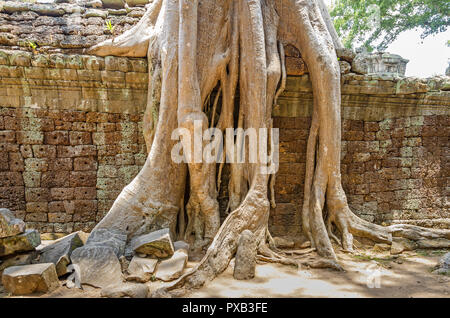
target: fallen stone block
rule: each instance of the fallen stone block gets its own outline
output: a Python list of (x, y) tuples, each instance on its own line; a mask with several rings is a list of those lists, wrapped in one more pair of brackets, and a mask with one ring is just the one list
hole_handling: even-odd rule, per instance
[(56, 240), (66, 236), (66, 234), (62, 233), (40, 233), (41, 241), (45, 241)]
[(256, 254), (257, 248), (255, 240), (254, 235), (251, 231), (245, 229), (241, 234), (238, 241), (238, 245), (235, 260), (234, 270), (233, 277), (239, 280), (245, 280), (254, 278), (255, 274), (256, 260)]
[(3, 238), (17, 235), (23, 233), (25, 230), (26, 226), (23, 220), (19, 219), (14, 216), (13, 212), (8, 209), (4, 208), (0, 208), (0, 238)]
[(125, 297), (128, 298), (148, 298), (149, 289), (147, 285), (143, 284), (130, 284), (124, 283), (126, 284), (122, 284), (115, 286), (107, 287), (102, 289), (101, 294), (102, 297), (117, 298)]
[(139, 253), (157, 257), (158, 258), (166, 258), (172, 256), (174, 253), (174, 249), (170, 235), (169, 231), (170, 230), (166, 228), (137, 237), (132, 240), (130, 244), (135, 253)]
[(155, 277), (163, 281), (170, 281), (174, 280), (178, 278), (182, 275), (184, 269), (187, 263), (188, 257), (186, 251), (182, 250), (177, 250), (171, 258), (163, 261), (157, 266)]
[(86, 244), (85, 246), (76, 249), (72, 252), (71, 259), (72, 262), (79, 278), (81, 284), (88, 284), (93, 286), (102, 288), (114, 285), (117, 285), (123, 282), (123, 276), (119, 260), (113, 248), (108, 246), (96, 245), (91, 245)]
[(28, 253), (13, 255), (0, 260), (0, 276), (2, 275), (1, 274), (6, 268), (14, 266), (25, 265), (31, 264), (38, 257), (38, 253), (37, 251), (33, 251)]
[(2, 283), (7, 291), (15, 295), (25, 295), (37, 292), (50, 292), (59, 287), (59, 283), (54, 263), (46, 263), (44, 264), (35, 264), (9, 267), (3, 272), (2, 279)]
[(102, 228), (92, 231), (84, 245), (94, 246), (92, 245), (100, 246), (111, 247), (118, 258), (124, 254), (127, 239), (127, 235), (119, 231)]
[(390, 254), (395, 255), (401, 254), (402, 252), (407, 251), (411, 251), (417, 248), (418, 247), (416, 243), (415, 242), (405, 238), (397, 237), (393, 237), (392, 243), (390, 251)]
[(435, 274), (446, 275), (450, 275), (450, 252), (448, 252), (440, 259), (437, 265), (435, 270), (432, 272)]
[(41, 252), (39, 263), (51, 263), (55, 264), (58, 276), (65, 275), (67, 272), (68, 274), (67, 267), (70, 263), (70, 257), (74, 249), (75, 249), (84, 245), (82, 238), (80, 236), (79, 231), (71, 234), (57, 240), (51, 244), (44, 247)]
[(143, 283), (148, 282), (151, 278), (155, 270), (158, 261), (157, 259), (143, 258), (136, 256), (134, 256), (129, 265), (127, 270), (129, 274), (126, 279), (130, 281), (135, 281)]
[(127, 237), (127, 235), (119, 231), (102, 228), (92, 231), (84, 246), (75, 249), (71, 255), (71, 261), (76, 272), (75, 276), (79, 277), (80, 284), (88, 284), (93, 286), (102, 288), (113, 285), (117, 285), (123, 282), (123, 276), (119, 259), (124, 253)]
[(0, 238), (0, 257), (2, 257), (22, 252), (33, 251), (41, 242), (39, 232), (35, 230), (29, 229), (24, 233), (14, 236), (4, 238)]

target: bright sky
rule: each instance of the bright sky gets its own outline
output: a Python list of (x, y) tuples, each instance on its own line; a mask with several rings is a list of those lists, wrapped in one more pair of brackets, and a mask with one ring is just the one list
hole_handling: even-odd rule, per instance
[[(423, 40), (420, 38), (421, 30), (417, 29), (403, 32), (386, 50), (386, 52), (397, 54), (411, 61), (407, 65), (406, 76), (429, 77), (435, 75), (443, 75), (450, 61), (450, 49), (446, 44), (449, 39), (450, 41), (450, 30), (433, 36), (429, 36)], [(331, 0), (325, 0), (325, 3), (328, 5), (333, 1)]]
[(450, 40), (450, 30), (433, 36), (429, 36), (423, 40), (420, 38), (421, 30), (410, 30), (403, 33), (385, 50), (391, 53), (398, 54), (404, 58), (411, 60), (407, 65), (406, 76), (429, 77), (435, 75), (442, 75), (444, 74), (450, 60), (450, 49), (446, 44), (447, 40)]

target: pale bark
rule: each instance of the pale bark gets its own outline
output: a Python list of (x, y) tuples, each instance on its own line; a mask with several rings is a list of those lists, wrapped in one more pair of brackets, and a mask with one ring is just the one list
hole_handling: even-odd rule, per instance
[[(346, 250), (352, 251), (353, 235), (367, 237), (375, 241), (391, 243), (393, 236), (403, 236), (416, 241), (427, 239), (450, 240), (449, 231), (402, 225), (383, 227), (362, 220), (350, 211), (341, 183), (340, 164), (341, 132), (341, 96), (340, 70), (335, 50), (341, 46), (322, 0), (156, 0), (137, 25), (114, 40), (102, 43), (89, 50), (94, 54), (104, 55), (147, 56), (149, 60), (149, 98), (144, 120), (144, 133), (149, 153), (146, 163), (140, 173), (121, 193), (108, 214), (95, 228), (114, 228), (125, 232), (129, 238), (163, 227), (169, 227), (174, 235), (179, 221), (177, 237), (184, 237), (200, 249), (209, 246), (203, 258), (195, 269), (180, 278), (169, 289), (199, 287), (225, 270), (236, 251), (238, 237), (243, 230), (251, 230), (258, 241), (259, 260), (291, 264), (302, 263), (317, 267), (331, 267), (340, 269), (330, 238), (336, 240)], [(311, 129), (307, 145), (304, 202), (302, 213), (303, 230), (321, 258), (294, 260), (276, 249), (268, 230), (269, 208), (269, 187), (274, 206), (273, 178), (259, 172), (263, 164), (232, 163), (229, 187), (229, 208), (231, 212), (220, 226), (217, 198), (217, 189), (223, 164), (219, 165), (219, 180), (216, 180), (216, 165), (204, 163), (175, 164), (169, 155), (175, 142), (169, 139), (174, 128), (186, 128), (193, 134), (195, 120), (203, 122), (203, 130), (214, 125), (215, 120), (206, 115), (204, 106), (213, 89), (220, 84), (222, 103), (217, 128), (272, 128), (271, 110), (273, 104), (285, 86), (284, 52), (281, 44), (291, 44), (300, 50), (310, 72), (314, 95), (314, 105)], [(188, 218), (186, 228), (184, 218), (184, 196), (188, 169), (189, 171), (189, 199), (186, 207)], [(234, 101), (237, 88), (240, 96), (238, 122), (234, 123)], [(237, 147), (242, 147), (244, 141), (241, 135), (236, 137)], [(182, 140), (184, 151), (188, 150), (189, 144)], [(338, 231), (333, 234), (333, 224)]]

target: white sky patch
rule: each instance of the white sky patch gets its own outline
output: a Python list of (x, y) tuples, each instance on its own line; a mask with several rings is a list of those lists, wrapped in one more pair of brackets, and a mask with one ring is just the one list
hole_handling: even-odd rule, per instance
[(450, 30), (433, 36), (429, 36), (423, 40), (420, 38), (421, 30), (411, 30), (403, 32), (388, 48), (387, 51), (401, 56), (411, 61), (407, 64), (406, 73), (407, 76), (428, 77), (435, 75), (443, 75), (448, 65), (450, 57), (450, 49), (446, 44), (447, 40), (450, 40)]
[[(395, 41), (388, 46), (386, 52), (397, 54), (411, 61), (407, 64), (406, 73), (407, 76), (425, 77), (430, 77), (436, 75), (443, 75), (450, 62), (450, 49), (446, 44), (449, 39), (450, 41), (450, 30), (433, 36), (429, 36), (422, 40), (419, 35), (423, 33), (421, 29), (416, 29), (402, 32)], [(328, 6), (337, 0), (323, 0)]]

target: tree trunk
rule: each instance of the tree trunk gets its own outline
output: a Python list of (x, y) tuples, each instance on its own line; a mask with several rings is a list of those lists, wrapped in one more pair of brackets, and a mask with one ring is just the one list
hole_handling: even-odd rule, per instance
[[(258, 250), (261, 260), (297, 264), (294, 260), (287, 258), (275, 249), (268, 230), (269, 207), (268, 190), (274, 179), (261, 172), (268, 165), (261, 163), (232, 163), (229, 187), (229, 207), (231, 212), (221, 226), (217, 198), (216, 164), (202, 162), (174, 163), (171, 158), (171, 150), (174, 145), (170, 135), (175, 128), (183, 128), (193, 136), (197, 122), (202, 124), (203, 131), (216, 123), (205, 113), (205, 104), (213, 89), (219, 85), (222, 102), (217, 128), (223, 131), (227, 128), (272, 128), (271, 112), (274, 101), (284, 88), (285, 73), (283, 45), (292, 44), (300, 50), (310, 72), (314, 95), (313, 117), (307, 150), (304, 202), (302, 213), (303, 230), (321, 258), (312, 265), (340, 268), (329, 237), (337, 238), (345, 250), (352, 251), (353, 235), (367, 237), (380, 242), (392, 242), (392, 234), (416, 240), (427, 238), (449, 239), (450, 231), (426, 229), (412, 226), (381, 227), (362, 220), (350, 211), (341, 183), (340, 164), (341, 132), (341, 111), (340, 70), (335, 50), (342, 47), (325, 6), (321, 0), (155, 0), (137, 25), (114, 40), (103, 42), (87, 51), (99, 55), (147, 56), (149, 63), (149, 98), (144, 120), (144, 132), (149, 153), (146, 163), (136, 178), (122, 191), (109, 212), (93, 231), (102, 228), (117, 229), (127, 234), (129, 238), (168, 226), (175, 235), (179, 211), (184, 211), (184, 197), (187, 174), (189, 170), (189, 199), (186, 207), (189, 218), (186, 233), (177, 233), (183, 237), (194, 237), (194, 245), (200, 249), (209, 246), (198, 266), (175, 282), (169, 289), (199, 287), (225, 270), (236, 251), (238, 237), (243, 230), (251, 230), (258, 241)], [(233, 115), (237, 83), (239, 83), (239, 118), (235, 125)], [(244, 151), (245, 137), (238, 134), (235, 140), (236, 147)], [(182, 139), (184, 154), (193, 150), (193, 142)], [(333, 231), (333, 223), (340, 234), (340, 240)]]

